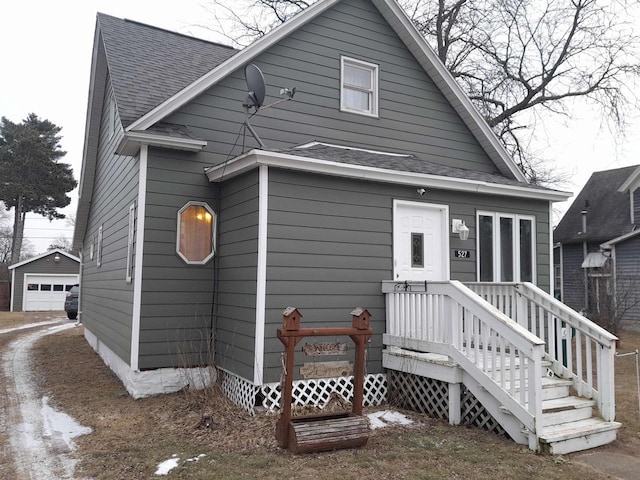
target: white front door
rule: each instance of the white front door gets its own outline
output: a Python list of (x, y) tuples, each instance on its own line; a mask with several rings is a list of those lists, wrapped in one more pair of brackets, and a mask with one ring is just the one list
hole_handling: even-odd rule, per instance
[(393, 244), (394, 266), (394, 280), (427, 280), (436, 281), (449, 280), (448, 206), (402, 201), (395, 200), (394, 205)]

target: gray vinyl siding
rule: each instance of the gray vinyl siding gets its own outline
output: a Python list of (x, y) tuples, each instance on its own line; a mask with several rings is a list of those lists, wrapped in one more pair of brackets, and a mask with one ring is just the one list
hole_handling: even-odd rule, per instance
[[(83, 268), (81, 282), (80, 310), (82, 322), (103, 343), (125, 362), (130, 364), (133, 302), (133, 283), (126, 283), (126, 261), (128, 237), (129, 206), (137, 200), (139, 165), (138, 158), (114, 155), (115, 147), (122, 137), (122, 132), (118, 131), (112, 136), (107, 134), (111, 89), (107, 88), (104, 100), (93, 196), (88, 224), (83, 244)], [(103, 229), (101, 267), (97, 265), (97, 248), (92, 260), (90, 256), (90, 246), (94, 238), (97, 238), (100, 225)]]
[(563, 244), (562, 249), (563, 295), (562, 302), (577, 311), (579, 311), (585, 308), (584, 288), (584, 270), (581, 266), (584, 260), (583, 248), (583, 244)]
[(615, 298), (618, 303), (618, 307), (623, 314), (622, 319), (624, 323), (631, 324), (636, 331), (640, 326), (640, 238), (637, 236), (628, 240), (615, 245), (615, 260), (616, 272), (615, 287), (616, 291)]
[(633, 204), (633, 221), (636, 225), (640, 224), (640, 193), (639, 189), (635, 189), (632, 194)]
[(212, 307), (214, 287), (214, 259), (203, 265), (188, 264), (176, 254), (177, 222), (178, 211), (190, 201), (204, 202), (217, 212), (216, 190), (203, 173), (204, 166), (196, 153), (150, 148), (147, 160), (146, 204), (143, 255), (143, 280), (141, 298), (141, 306), (139, 352), (139, 369), (146, 369), (203, 365), (210, 363), (210, 342), (212, 323)]
[[(63, 275), (73, 274), (78, 275), (79, 271), (79, 266), (78, 262), (63, 255), (60, 255), (60, 262), (53, 262), (55, 252), (42, 258), (18, 267), (14, 270), (15, 274), (15, 280), (12, 285), (13, 299), (13, 311), (24, 311), (24, 274)], [(72, 284), (77, 282), (68, 280)]]
[(216, 306), (215, 355), (216, 365), (251, 381), (254, 377), (256, 310), (257, 265), (259, 208), (258, 199), (259, 186), (258, 171), (255, 170), (225, 183), (221, 188), (221, 196), (222, 212), (219, 227), (219, 241), (218, 276)]
[[(251, 119), (252, 124), (268, 148), (282, 148), (314, 141), (323, 141), (386, 151), (412, 153), (437, 163), (494, 173), (496, 168), (471, 133), (415, 59), (371, 3), (358, 0), (345, 0), (290, 35), (252, 61), (263, 70), (267, 85), (267, 103), (279, 98), (279, 89), (284, 86), (297, 88), (294, 100), (260, 112)], [(241, 153), (242, 139), (238, 139), (239, 128), (245, 116), (241, 105), (247, 93), (243, 70), (238, 70), (169, 117), (168, 122), (190, 126), (195, 137), (210, 140), (203, 155), (211, 165)], [(341, 55), (379, 64), (379, 119), (340, 111), (340, 61)], [(256, 146), (255, 140), (248, 134), (245, 145), (252, 148)]]
[[(278, 381), (282, 370), (280, 356), (284, 346), (277, 340), (277, 329), (282, 325), (282, 312), (288, 305), (298, 308), (303, 316), (302, 324), (309, 327), (350, 326), (352, 308), (364, 307), (372, 314), (371, 323), (374, 335), (368, 349), (368, 373), (381, 372), (381, 339), (385, 329), (385, 300), (381, 290), (381, 281), (392, 279), (393, 270), (392, 257), (393, 199), (448, 205), (450, 218), (462, 218), (470, 228), (469, 240), (463, 242), (455, 236), (450, 235), (450, 251), (457, 249), (471, 250), (471, 259), (455, 259), (451, 252), (451, 278), (463, 281), (476, 281), (475, 217), (478, 210), (534, 214), (536, 218), (538, 265), (537, 285), (549, 291), (549, 210), (547, 202), (431, 190), (426, 197), (418, 197), (416, 188), (293, 172), (271, 168), (269, 172), (269, 189), (267, 295), (265, 336), (265, 381)], [(311, 360), (299, 358), (298, 363)]]

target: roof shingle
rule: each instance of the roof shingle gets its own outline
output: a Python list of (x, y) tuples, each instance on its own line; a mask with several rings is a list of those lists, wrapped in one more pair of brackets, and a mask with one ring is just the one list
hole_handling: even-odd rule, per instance
[[(632, 166), (598, 172), (594, 172), (563, 217), (554, 231), (554, 242), (571, 243), (586, 241), (593, 242), (605, 242), (632, 231), (635, 227), (631, 222), (629, 192), (618, 192), (618, 189), (636, 169), (638, 166)], [(582, 210), (587, 210), (587, 224), (586, 235), (582, 233)]]
[(98, 25), (103, 41), (120, 119), (125, 128), (140, 117), (238, 52), (239, 51), (230, 47), (183, 35), (129, 20), (117, 18), (98, 12)]

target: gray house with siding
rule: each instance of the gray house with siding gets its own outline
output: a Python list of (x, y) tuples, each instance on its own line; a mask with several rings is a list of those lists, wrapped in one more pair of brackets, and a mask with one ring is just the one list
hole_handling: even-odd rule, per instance
[[(391, 368), (400, 390), (415, 382), (445, 382), (438, 389), (442, 415), (459, 424), (471, 398), (477, 398), (495, 420), (492, 424), (533, 449), (556, 442), (543, 429), (542, 386), (554, 383), (543, 373), (542, 360), (548, 358), (558, 376), (568, 377), (554, 394), (569, 395), (568, 383), (598, 400), (603, 418), (576, 434), (591, 446), (616, 439), (609, 356), (597, 363), (599, 384), (594, 387), (565, 365), (554, 344), (555, 319), (590, 332), (578, 338), (607, 346), (597, 352), (615, 352), (615, 338), (550, 297), (552, 271), (551, 206), (570, 195), (529, 184), (475, 108), (394, 0), (321, 0), (241, 51), (101, 13), (97, 17), (74, 248), (82, 249), (80, 317), (87, 339), (135, 397), (172, 391), (210, 381), (206, 367), (214, 365), (225, 394), (252, 413), (257, 405), (278, 408), (283, 346), (277, 336), (285, 307), (297, 307), (304, 327), (349, 327), (355, 306), (368, 310), (373, 334), (366, 351), (365, 404), (378, 404), (386, 401)], [(350, 397), (353, 348), (327, 361), (312, 357), (310, 347), (296, 352), (294, 398), (298, 404), (323, 402), (333, 392)], [(249, 94), (244, 71), (252, 63), (265, 74), (267, 108), (242, 107)], [(524, 388), (516, 386), (515, 374), (527, 377)], [(553, 446), (555, 453), (573, 451), (574, 446)], [(492, 366), (478, 364), (488, 354), (493, 356)], [(541, 311), (549, 323), (533, 319)], [(401, 380), (418, 372), (422, 379)], [(590, 407), (580, 419), (593, 416)]]
[(593, 173), (554, 231), (554, 240), (556, 244), (556, 269), (563, 302), (577, 310), (583, 310), (592, 318), (600, 318), (605, 325), (614, 322), (613, 329), (625, 324), (638, 329), (640, 317), (640, 231), (637, 227), (640, 222), (640, 166), (632, 166)]

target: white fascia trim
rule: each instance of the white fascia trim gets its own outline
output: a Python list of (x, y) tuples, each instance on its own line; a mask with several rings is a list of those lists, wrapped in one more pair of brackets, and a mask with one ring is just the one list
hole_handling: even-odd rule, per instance
[(551, 190), (540, 190), (532, 187), (497, 184), (480, 181), (411, 172), (407, 172), (348, 164), (259, 150), (252, 150), (222, 165), (216, 166), (205, 170), (209, 180), (214, 182), (243, 173), (261, 165), (318, 173), (322, 174), (404, 185), (411, 185), (449, 190), (506, 196), (512, 196), (531, 199), (553, 201), (564, 201), (571, 197), (571, 193)]
[(267, 248), (268, 208), (269, 179), (267, 166), (261, 165), (259, 168), (259, 208), (258, 241), (257, 277), (256, 298), (256, 322), (254, 356), (254, 385), (263, 385), (264, 356), (266, 310), (266, 282)]
[(202, 140), (173, 137), (166, 135), (161, 135), (143, 132), (126, 132), (121, 141), (116, 149), (116, 153), (123, 155), (133, 156), (137, 153), (142, 145), (161, 147), (180, 150), (197, 152), (202, 150), (208, 143)]
[(140, 334), (141, 304), (143, 265), (143, 252), (145, 220), (148, 149), (147, 145), (142, 145), (140, 149), (139, 164), (139, 179), (137, 206), (136, 233), (135, 261), (134, 270), (134, 282), (131, 341), (131, 352), (130, 365), (132, 370), (137, 371), (139, 362), (139, 344)]
[[(394, 24), (393, 18), (389, 19), (385, 14), (386, 9), (381, 7), (386, 6), (391, 13), (395, 16), (406, 33), (397, 32), (403, 42), (409, 46), (413, 45), (428, 61), (431, 65), (423, 66), (429, 72), (429, 66), (433, 68), (440, 78), (448, 88), (464, 111), (470, 117), (493, 147), (498, 155), (518, 181), (527, 181), (522, 172), (513, 161), (484, 118), (478, 111), (434, 52), (401, 7), (394, 0), (373, 0), (373, 4), (377, 7), (393, 28)], [(461, 113), (455, 102), (451, 102), (454, 109)], [(414, 50), (415, 58), (421, 59)]]
[(629, 189), (637, 182), (640, 177), (640, 165), (639, 167), (634, 170), (634, 171), (624, 183), (618, 188), (618, 192), (622, 193)]
[(321, 0), (307, 8), (303, 11), (242, 50), (159, 105), (126, 128), (127, 131), (140, 130), (145, 130), (199, 95), (221, 80), (294, 31), (341, 0)]
[(9, 271), (19, 267), (43, 258), (50, 255), (55, 253), (63, 255), (66, 257), (79, 263), (80, 259), (73, 255), (60, 249), (53, 249), (18, 263), (12, 265), (8, 267)]
[(630, 238), (634, 237), (640, 234), (640, 228), (639, 230), (635, 230), (615, 238), (599, 245), (601, 249), (611, 249), (613, 245), (615, 245)]

